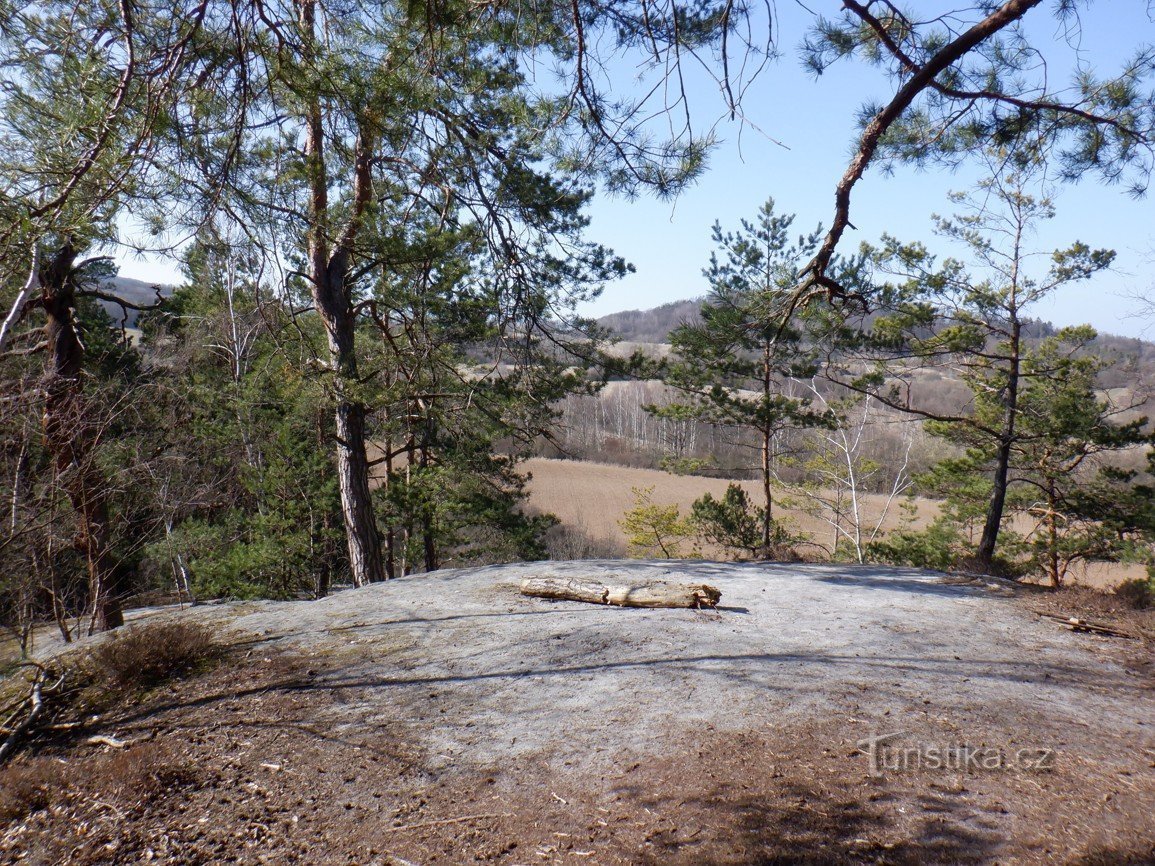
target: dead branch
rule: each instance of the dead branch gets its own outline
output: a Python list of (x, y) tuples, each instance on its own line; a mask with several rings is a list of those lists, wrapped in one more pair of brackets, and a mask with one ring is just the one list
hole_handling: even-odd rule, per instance
[(1115, 637), (1138, 640), (1136, 636), (1129, 634), (1101, 624), (1094, 623), (1074, 617), (1065, 617), (1041, 611), (1034, 611), (1040, 616), (1054, 621), (1075, 632), (1088, 633), (1102, 636)]
[(6, 318), (0, 326), (0, 353), (3, 353), (11, 334), (13, 328), (21, 319), (32, 293), (39, 286), (39, 248), (38, 244), (33, 244), (31, 259), (28, 276), (21, 288)]
[(46, 694), (51, 695), (57, 693), (65, 681), (65, 674), (61, 674), (54, 684), (45, 687), (45, 683), (51, 675), (50, 671), (41, 665), (33, 663), (37, 670), (29, 689), (29, 694), (17, 711), (18, 714), (26, 704), (28, 708), (27, 715), (12, 728), (11, 732), (0, 746), (0, 766), (13, 754), (20, 741), (34, 726), (43, 712), (45, 704), (44, 698)]
[(396, 832), (438, 826), (482, 820), (491, 820), (506, 817), (512, 817), (512, 813), (488, 813), (484, 814), (470, 815), (444, 819), (426, 821), (388, 828), (389, 832)]
[[(815, 257), (803, 270), (801, 282), (789, 301), (784, 321), (789, 320), (795, 311), (819, 294), (846, 299), (850, 293), (828, 273), (841, 237), (850, 224), (850, 203), (852, 190), (872, 161), (885, 134), (923, 91), (933, 87), (939, 75), (987, 39), (1020, 19), (1042, 0), (1009, 0), (959, 36), (946, 44), (914, 71), (890, 101), (872, 119), (863, 132), (853, 158), (836, 188), (834, 219)], [(852, 10), (857, 4), (847, 4)]]
[(563, 600), (573, 600), (605, 605), (648, 608), (715, 608), (720, 600), (721, 592), (715, 587), (705, 584), (676, 584), (663, 581), (654, 581), (638, 584), (607, 585), (594, 581), (554, 577), (525, 579), (521, 585), (521, 594), (534, 597)]

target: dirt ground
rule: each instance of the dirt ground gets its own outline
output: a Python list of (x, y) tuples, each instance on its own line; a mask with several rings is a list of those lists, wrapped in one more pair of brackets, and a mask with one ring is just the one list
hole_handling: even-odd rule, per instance
[[(214, 624), (231, 644), (231, 659), (213, 672), (143, 697), (6, 769), (5, 785), (52, 780), (37, 809), (0, 824), (0, 862), (30, 864), (133, 863), (500, 864), (1155, 863), (1155, 617), (1117, 614), (1102, 600), (1088, 617), (1113, 622), (1136, 639), (1098, 637), (1069, 631), (1037, 612), (1068, 614), (1078, 595), (1056, 595), (910, 570), (835, 566), (606, 561), (499, 566), (408, 578), (310, 602), (210, 605), (177, 614)], [(550, 574), (633, 581), (660, 578), (712, 583), (724, 593), (716, 611), (621, 609), (521, 597), (520, 579)], [(82, 744), (94, 732), (129, 743), (123, 750)]]
[[(533, 458), (523, 465), (533, 475), (529, 486), (531, 511), (553, 513), (567, 526), (579, 529), (611, 550), (625, 552), (626, 538), (618, 522), (635, 504), (632, 488), (653, 488), (653, 502), (663, 505), (678, 504), (683, 515), (689, 514), (691, 502), (708, 492), (719, 498), (731, 482), (727, 479), (677, 475), (661, 471), (585, 461)], [(1112, 587), (1125, 580), (1147, 576), (1145, 569), (1140, 565), (1105, 563), (1079, 564), (1073, 567), (1068, 580), (1073, 583), (1102, 588)], [(828, 550), (835, 544), (834, 530), (822, 519), (779, 501), (774, 514), (790, 531), (800, 531)], [(860, 498), (865, 528), (872, 530), (882, 516), (881, 528), (884, 533), (903, 527), (907, 516), (901, 507), (902, 498), (888, 504), (888, 496), (866, 493)], [(916, 497), (917, 517), (911, 525), (917, 528), (925, 527), (938, 513), (938, 502), (927, 498)], [(759, 484), (753, 481), (740, 482), (755, 503), (760, 502), (762, 495)], [(1024, 533), (1031, 528), (1024, 524), (1015, 528)], [(804, 545), (799, 552), (808, 553)]]

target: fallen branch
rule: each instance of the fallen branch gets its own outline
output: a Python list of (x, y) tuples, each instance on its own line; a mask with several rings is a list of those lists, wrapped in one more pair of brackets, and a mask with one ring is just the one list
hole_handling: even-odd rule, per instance
[(1115, 637), (1137, 640), (1136, 636), (1099, 624), (1093, 623), (1074, 617), (1065, 617), (1040, 611), (1035, 611), (1038, 615), (1056, 622), (1073, 631)]
[[(21, 663), (35, 668), (36, 672), (30, 685), (28, 694), (14, 705), (9, 704), (8, 710), (15, 706), (15, 711), (4, 723), (4, 733), (8, 734), (0, 746), (0, 765), (13, 755), (21, 739), (34, 729), (45, 708), (45, 698), (59, 694), (66, 678), (66, 673), (61, 673), (54, 683), (45, 685), (54, 672), (34, 661)], [(26, 715), (18, 721), (19, 716), (26, 711)]]
[(4, 762), (14, 751), (20, 739), (33, 725), (41, 713), (43, 708), (42, 690), (46, 674), (43, 669), (38, 669), (31, 685), (28, 701), (30, 705), (30, 709), (27, 715), (12, 729), (10, 734), (0, 746), (0, 765)]
[(96, 735), (88, 738), (83, 742), (88, 745), (102, 745), (117, 749), (125, 749), (129, 744), (128, 742), (104, 735)]
[(722, 593), (715, 587), (705, 584), (676, 584), (663, 581), (654, 581), (633, 585), (608, 585), (597, 582), (569, 578), (548, 577), (525, 579), (521, 585), (521, 594), (528, 596), (553, 599), (580, 601), (606, 605), (648, 608), (716, 608)]

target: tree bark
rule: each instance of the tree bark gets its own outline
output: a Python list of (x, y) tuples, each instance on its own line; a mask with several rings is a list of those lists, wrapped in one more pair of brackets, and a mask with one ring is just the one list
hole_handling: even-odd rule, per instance
[[(761, 467), (764, 504), (764, 512), (762, 520), (762, 538), (763, 556), (769, 556), (772, 528), (771, 448), (772, 444), (772, 432), (768, 420), (764, 420), (766, 425), (762, 431)], [(763, 374), (762, 389), (763, 409), (768, 419), (772, 385), (772, 371), (771, 344), (767, 342), (763, 348)]]
[(354, 321), (351, 307), (343, 289), (333, 285), (331, 272), (321, 280), (322, 289), (317, 292), (317, 305), (329, 334), (330, 353), (335, 371), (336, 460), (342, 512), (346, 531), (348, 552), (353, 583), (358, 586), (385, 580), (380, 538), (372, 505), (369, 464), (365, 440), (365, 406), (349, 395), (350, 383), (355, 383), (358, 377), (353, 342)]
[(1011, 441), (1004, 438), (997, 449), (995, 469), (992, 481), (992, 493), (988, 505), (983, 530), (977, 550), (978, 569), (983, 572), (989, 572), (992, 567), (1003, 515), (1007, 490), (1011, 449)]
[(46, 395), (43, 422), (46, 445), (53, 459), (57, 480), (63, 487), (78, 517), (78, 530), (74, 543), (86, 560), (90, 632), (102, 631), (122, 626), (123, 616), (116, 588), (116, 565), (110, 550), (108, 486), (94, 460), (94, 450), (98, 440), (84, 404), (81, 379), (84, 348), (78, 333), (75, 315), (74, 265), (78, 250), (67, 240), (40, 272), (41, 304), (46, 314), (45, 331), (48, 355), (45, 376)]
[[(1021, 358), (1021, 323), (1018, 317), (1017, 297), (1012, 295), (1010, 313), (1012, 319), (1009, 352), (1010, 358), (1004, 403), (1005, 407), (1003, 427), (997, 451), (992, 484), (992, 494), (989, 502), (985, 521), (977, 552), (978, 570), (989, 573), (992, 566), (1005, 505), (1010, 465), (1018, 415), (1018, 394), (1020, 382)], [(1017, 248), (1014, 261), (1018, 261)], [(1017, 270), (1014, 279), (1017, 280)]]
[[(393, 579), (396, 575), (395, 549), (396, 545), (396, 532), (391, 521), (386, 532), (384, 552), (386, 579)], [(391, 438), (386, 438), (384, 445), (385, 473), (385, 486), (393, 484), (393, 446)]]
[[(430, 505), (424, 504), (422, 510), (421, 520), (422, 526), (423, 544), (425, 568), (426, 573), (438, 570), (439, 562), (437, 551), (437, 541), (435, 535), (435, 524), (433, 510)], [(429, 450), (426, 444), (421, 445), (421, 465), (424, 470), (429, 467)], [(427, 429), (426, 436), (432, 432)], [(427, 420), (427, 425), (433, 422)]]

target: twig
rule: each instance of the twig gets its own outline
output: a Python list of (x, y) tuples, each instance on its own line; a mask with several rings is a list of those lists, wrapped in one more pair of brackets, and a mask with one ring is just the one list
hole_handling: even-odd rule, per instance
[(30, 694), (31, 708), (26, 718), (14, 728), (12, 732), (0, 747), (0, 765), (13, 753), (20, 738), (36, 721), (43, 709), (42, 690), (46, 673), (42, 668), (38, 670), (31, 686)]
[(488, 813), (444, 819), (427, 821), (395, 827), (387, 828), (391, 832), (396, 832), (450, 824), (467, 822), (477, 820), (488, 820), (506, 817), (512, 817), (512, 813)]

